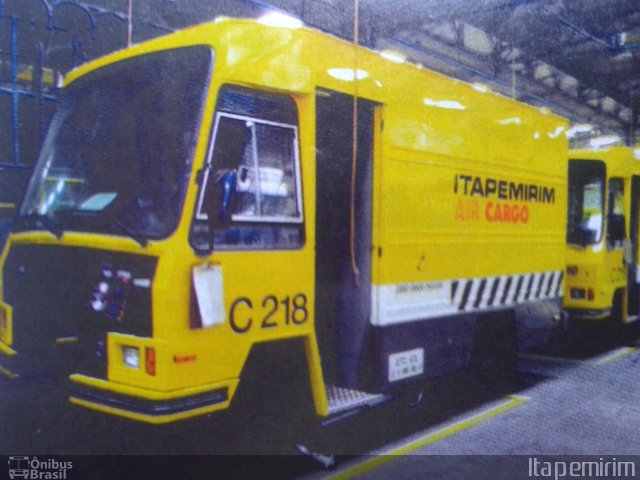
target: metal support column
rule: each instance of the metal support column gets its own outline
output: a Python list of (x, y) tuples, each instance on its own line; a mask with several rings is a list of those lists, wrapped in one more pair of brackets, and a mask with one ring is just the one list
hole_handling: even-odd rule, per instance
[(640, 90), (635, 90), (632, 92), (631, 105), (631, 111), (629, 129), (629, 137), (627, 140), (627, 145), (634, 147), (639, 141), (638, 134), (640, 133), (639, 129), (640, 125)]
[(20, 165), (19, 112), (19, 97), (17, 77), (18, 62), (17, 31), (17, 25), (18, 21), (16, 17), (12, 15), (11, 20), (11, 76), (12, 90), (11, 94), (12, 98), (12, 135), (13, 157), (13, 165)]
[(34, 64), (33, 75), (33, 88), (36, 97), (37, 111), (37, 118), (40, 144), (42, 144), (46, 133), (44, 100), (43, 83), (44, 46), (40, 41), (37, 46), (37, 61), (35, 66)]
[(72, 35), (72, 68), (74, 68), (79, 65), (80, 61), (79, 60), (79, 42), (77, 39), (76, 35)]

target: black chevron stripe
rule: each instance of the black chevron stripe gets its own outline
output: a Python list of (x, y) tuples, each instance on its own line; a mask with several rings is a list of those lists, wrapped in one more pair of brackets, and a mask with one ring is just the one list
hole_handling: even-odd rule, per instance
[(524, 298), (524, 300), (529, 300), (530, 297), (532, 292), (533, 285), (535, 278), (535, 274), (528, 274), (529, 276), (529, 280), (527, 285), (526, 292)]
[(514, 296), (513, 297), (513, 303), (517, 303), (518, 298), (523, 284), (524, 283), (525, 275), (521, 275), (518, 279)]
[(562, 286), (563, 276), (563, 272), (560, 272), (558, 282), (555, 293), (556, 296), (560, 296), (562, 292)]
[(480, 285), (477, 292), (475, 301), (473, 307), (477, 309), (480, 305), (482, 300), (482, 296), (486, 286), (487, 280), (486, 278), (481, 280)]
[(493, 306), (493, 303), (495, 299), (500, 281), (500, 277), (496, 277), (495, 279), (494, 277), (494, 282), (492, 287), (488, 301), (487, 306)]
[(473, 280), (467, 280), (459, 308), (459, 311), (464, 311), (470, 292), (473, 282)]
[(551, 294), (551, 290), (554, 282), (555, 277), (556, 279), (557, 272), (551, 272), (551, 273), (548, 280), (546, 291), (546, 295), (548, 298)]
[(507, 299), (513, 282), (513, 278), (510, 276), (507, 278), (500, 304), (502, 305), (506, 304)]
[(540, 299), (545, 278), (547, 274), (546, 272), (543, 272), (541, 275), (538, 285), (537, 291), (536, 294), (536, 298)]

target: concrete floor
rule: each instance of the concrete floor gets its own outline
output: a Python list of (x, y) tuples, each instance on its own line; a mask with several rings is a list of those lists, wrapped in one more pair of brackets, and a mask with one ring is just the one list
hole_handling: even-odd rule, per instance
[[(294, 442), (299, 441), (299, 433), (281, 429), (278, 433), (271, 423), (261, 428), (254, 417), (239, 424), (205, 416), (159, 429), (70, 407), (63, 396), (55, 394), (56, 385), (34, 382), (0, 383), (0, 454), (8, 455), (46, 453), (55, 455), (160, 454), (168, 462), (166, 454), (186, 454), (209, 455), (220, 450), (220, 445), (248, 448), (251, 437), (257, 443), (248, 453), (272, 451), (278, 454), (254, 469), (257, 457), (228, 458), (223, 471), (234, 475), (220, 478), (292, 478), (437, 479), (528, 478), (528, 457), (548, 455), (588, 455), (609, 456), (636, 455), (640, 453), (640, 343), (624, 347), (588, 343), (580, 348), (558, 341), (533, 354), (519, 356), (516, 378), (497, 381), (489, 388), (475, 376), (464, 372), (431, 382), (426, 388), (423, 401), (418, 407), (406, 408), (415, 398), (381, 407), (320, 432), (329, 452), (338, 454), (336, 468), (325, 472), (314, 462), (295, 453)], [(210, 478), (211, 457), (189, 457), (190, 478)], [(319, 432), (311, 431), (310, 438), (315, 441)]]
[[(370, 455), (345, 462), (330, 474), (313, 474), (308, 477), (381, 479), (446, 478), (464, 479), (495, 478), (529, 478), (529, 457), (590, 455), (607, 461), (614, 457), (620, 460), (626, 455), (640, 455), (640, 351), (637, 344), (625, 347), (608, 348), (578, 357), (561, 352), (519, 356), (518, 375), (531, 384), (514, 394), (492, 401), (404, 439), (377, 450)], [(640, 457), (635, 457), (636, 474), (640, 476)]]

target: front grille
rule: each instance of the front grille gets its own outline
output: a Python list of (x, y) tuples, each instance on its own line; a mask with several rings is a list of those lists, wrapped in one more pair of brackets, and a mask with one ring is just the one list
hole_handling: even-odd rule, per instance
[[(23, 370), (51, 370), (62, 374), (79, 373), (106, 379), (107, 371), (106, 338), (107, 332), (119, 332), (145, 337), (152, 337), (151, 308), (151, 288), (141, 288), (134, 285), (133, 279), (153, 279), (157, 262), (155, 257), (84, 248), (43, 245), (19, 245), (11, 247), (3, 270), (4, 302), (13, 307), (13, 348), (18, 351)], [(116, 310), (109, 305), (98, 311), (91, 306), (94, 292), (101, 283), (109, 284), (117, 281), (103, 276), (106, 265), (115, 272), (125, 270), (133, 275), (124, 300), (120, 299)]]

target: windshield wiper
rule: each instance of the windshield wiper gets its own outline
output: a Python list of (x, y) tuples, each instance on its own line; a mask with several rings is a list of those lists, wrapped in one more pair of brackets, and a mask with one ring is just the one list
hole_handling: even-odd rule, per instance
[(14, 222), (14, 225), (23, 225), (28, 224), (29, 221), (33, 221), (35, 225), (39, 224), (52, 234), (58, 239), (60, 239), (64, 232), (62, 224), (54, 219), (45, 214), (41, 214), (34, 212), (25, 214), (21, 214), (17, 216)]
[(118, 220), (113, 224), (125, 233), (142, 247), (146, 247), (148, 242), (147, 238), (138, 232), (125, 225), (125, 224)]

